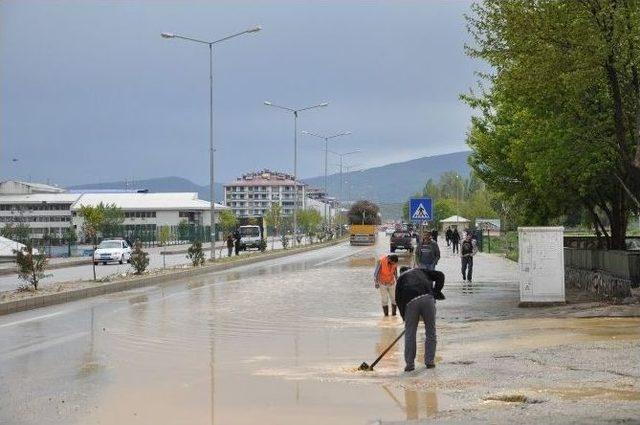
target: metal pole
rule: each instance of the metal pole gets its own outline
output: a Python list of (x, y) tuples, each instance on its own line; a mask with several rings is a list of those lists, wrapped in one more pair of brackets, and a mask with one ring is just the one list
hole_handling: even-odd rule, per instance
[(324, 188), (325, 196), (324, 209), (324, 213), (325, 223), (328, 224), (330, 223), (329, 217), (327, 215), (327, 209), (328, 193), (327, 180), (328, 164), (327, 166), (328, 158), (328, 138), (325, 138), (325, 148), (324, 171)]
[(215, 209), (215, 193), (214, 160), (213, 128), (213, 68), (212, 45), (213, 44), (209, 43), (209, 63), (210, 101), (209, 139), (210, 173), (210, 196), (211, 200), (210, 207), (210, 229), (211, 249), (210, 258), (215, 260), (215, 236), (216, 232)]
[[(343, 155), (340, 155), (340, 198), (338, 204), (339, 211), (336, 213), (342, 214), (342, 209), (341, 204), (343, 201)], [(343, 223), (341, 218), (338, 223), (340, 227), (339, 234), (341, 236), (342, 236), (343, 228)]]
[(297, 127), (298, 111), (294, 111), (294, 177), (294, 198), (293, 221), (293, 246), (295, 247), (297, 244), (297, 220), (298, 198), (297, 175)]

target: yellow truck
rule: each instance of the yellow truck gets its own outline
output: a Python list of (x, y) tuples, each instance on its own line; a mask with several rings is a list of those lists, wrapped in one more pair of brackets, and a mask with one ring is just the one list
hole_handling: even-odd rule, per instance
[(378, 230), (377, 225), (359, 224), (350, 224), (350, 245), (354, 246), (357, 245), (374, 245), (376, 242)]

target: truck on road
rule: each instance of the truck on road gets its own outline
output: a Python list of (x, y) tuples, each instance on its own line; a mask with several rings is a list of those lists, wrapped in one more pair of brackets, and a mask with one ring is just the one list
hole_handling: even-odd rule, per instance
[(377, 242), (378, 226), (381, 222), (378, 205), (369, 201), (363, 200), (357, 202), (352, 205), (348, 213), (348, 217), (350, 226), (350, 245), (373, 245)]

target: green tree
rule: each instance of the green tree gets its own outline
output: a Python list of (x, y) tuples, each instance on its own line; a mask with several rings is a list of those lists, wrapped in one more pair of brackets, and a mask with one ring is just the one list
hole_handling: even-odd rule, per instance
[(100, 203), (97, 207), (103, 211), (103, 221), (100, 230), (104, 238), (105, 237), (111, 237), (122, 236), (122, 225), (124, 222), (125, 218), (123, 210), (114, 204), (106, 204)]
[(302, 210), (298, 211), (298, 227), (302, 230), (303, 234), (307, 235), (310, 241), (313, 242), (313, 238), (316, 234), (322, 222), (322, 216), (317, 210), (310, 208)]
[[(97, 245), (97, 239), (99, 231), (104, 221), (104, 210), (97, 207), (81, 205), (79, 211), (79, 215), (83, 218), (82, 231), (84, 237), (92, 243), (95, 252)], [(93, 279), (96, 280), (96, 272), (95, 268), (96, 264), (95, 257), (92, 262), (93, 266)]]
[(168, 242), (170, 238), (171, 233), (170, 228), (168, 225), (164, 225), (159, 227), (158, 234), (158, 241), (160, 246), (165, 246)]
[(179, 222), (177, 230), (179, 238), (182, 242), (189, 239), (190, 227), (188, 221), (184, 219)]
[(66, 243), (68, 247), (68, 256), (71, 257), (71, 246), (76, 243), (78, 238), (77, 235), (75, 228), (71, 227), (69, 227), (64, 230), (63, 235), (63, 239), (64, 243)]
[(272, 245), (272, 249), (274, 249), (275, 236), (280, 233), (282, 224), (282, 208), (280, 204), (276, 203), (272, 203), (271, 208), (265, 213), (264, 217), (265, 225), (270, 227), (273, 231)]
[(149, 264), (149, 260), (148, 253), (142, 249), (142, 241), (136, 240), (132, 254), (131, 252), (130, 262), (135, 271), (135, 274), (141, 275), (147, 268)]
[(234, 231), (238, 224), (238, 220), (235, 214), (230, 210), (221, 210), (218, 217), (219, 221), (221, 227), (225, 233), (230, 233)]
[(19, 279), (24, 281), (28, 284), (33, 286), (35, 290), (37, 290), (39, 281), (46, 277), (45, 272), (48, 262), (44, 252), (40, 252), (34, 255), (34, 249), (32, 243), (29, 241), (22, 250), (14, 250), (16, 257), (16, 261), (18, 268), (18, 275)]
[(547, 224), (577, 208), (585, 208), (595, 225), (596, 234), (602, 234), (610, 248), (623, 249), (629, 213), (638, 208), (632, 193), (640, 193), (640, 80), (638, 76), (640, 27), (640, 10), (636, 1), (594, 0), (563, 2), (552, 0), (525, 2), (517, 0), (485, 0), (475, 5), (468, 21), (475, 43), (467, 49), (470, 55), (485, 60), (494, 71), (484, 77), (480, 92), (462, 97), (480, 113), (473, 119), (467, 142), (472, 149), (471, 165), (491, 190), (496, 192), (523, 224)]
[(205, 256), (202, 248), (202, 244), (197, 238), (188, 249), (187, 253), (187, 257), (192, 263), (193, 267), (205, 265)]

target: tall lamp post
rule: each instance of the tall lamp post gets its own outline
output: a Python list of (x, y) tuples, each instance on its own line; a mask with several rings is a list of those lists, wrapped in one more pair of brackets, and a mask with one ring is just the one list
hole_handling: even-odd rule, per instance
[(209, 49), (209, 98), (210, 102), (209, 131), (209, 151), (210, 173), (210, 193), (211, 203), (210, 208), (211, 258), (215, 260), (215, 240), (216, 230), (215, 207), (215, 193), (214, 160), (213, 125), (213, 45), (245, 34), (256, 33), (262, 29), (259, 25), (254, 27), (226, 37), (212, 41), (203, 40), (171, 33), (161, 33), (162, 38), (172, 39), (174, 38), (207, 45)]
[(328, 106), (328, 102), (326, 102), (315, 105), (297, 109), (275, 104), (269, 101), (265, 101), (264, 105), (269, 106), (292, 112), (294, 117), (294, 168), (293, 172), (294, 184), (294, 198), (293, 221), (293, 228), (294, 236), (293, 241), (294, 246), (296, 243), (298, 198), (297, 175), (297, 127), (298, 113), (307, 110)]
[(336, 152), (330, 150), (329, 153), (330, 152), (338, 156), (339, 156), (340, 160), (339, 164), (340, 182), (340, 187), (339, 191), (340, 197), (339, 202), (343, 202), (343, 158), (346, 156), (358, 153), (362, 151), (359, 149), (356, 150), (344, 153), (340, 153)]
[[(307, 131), (302, 131), (302, 134), (304, 134), (319, 138), (324, 140), (324, 149), (325, 153), (324, 164), (324, 187), (325, 197), (329, 196), (328, 195), (328, 187), (327, 183), (328, 171), (328, 144), (330, 140), (343, 136), (353, 134), (349, 131), (347, 131), (328, 136), (322, 135)], [(327, 203), (325, 199), (324, 206), (324, 218), (327, 223), (330, 223), (331, 220), (327, 216)]]

